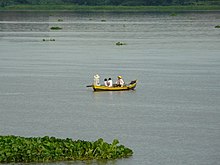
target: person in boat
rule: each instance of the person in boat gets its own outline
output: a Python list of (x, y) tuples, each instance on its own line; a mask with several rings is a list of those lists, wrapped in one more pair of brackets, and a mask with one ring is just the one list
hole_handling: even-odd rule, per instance
[(111, 78), (109, 78), (108, 81), (108, 87), (112, 87), (113, 86), (113, 82)]
[(99, 79), (100, 77), (97, 73), (94, 77), (94, 85), (99, 86), (100, 86)]
[(106, 77), (104, 80), (104, 85), (107, 86), (108, 86), (108, 81)]
[(123, 87), (125, 83), (123, 79), (122, 80), (122, 76), (118, 76), (118, 80), (116, 81), (116, 85), (122, 87)]

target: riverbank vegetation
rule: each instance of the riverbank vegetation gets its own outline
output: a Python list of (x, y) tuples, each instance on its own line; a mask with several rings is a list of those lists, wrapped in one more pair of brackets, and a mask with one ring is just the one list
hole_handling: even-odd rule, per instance
[(218, 0), (1, 0), (0, 3), (1, 6), (15, 5), (22, 4), (36, 5), (55, 4), (73, 4), (77, 5), (96, 6), (142, 6), (157, 6), (182, 5), (220, 5), (220, 1)]
[(59, 138), (44, 136), (46, 137), (32, 137), (28, 138), (16, 136), (0, 136), (0, 163), (19, 162), (45, 162), (56, 161), (79, 160), (89, 160), (96, 159), (94, 160), (107, 159), (114, 159), (128, 157), (133, 154), (132, 150), (122, 145), (118, 145), (119, 141), (116, 139), (110, 144), (103, 141), (103, 139), (98, 139), (97, 141), (93, 142), (79, 140), (75, 141), (69, 138), (65, 139), (57, 139)]
[(172, 12), (191, 11), (220, 11), (220, 6), (88, 6), (70, 5), (11, 5), (13, 6), (8, 6), (1, 8), (0, 6), (0, 10), (35, 10), (39, 11), (44, 10), (48, 11), (59, 10), (63, 10), (81, 12)]
[(0, 10), (60, 10), (83, 11), (114, 11), (112, 12), (119, 11), (127, 11), (125, 12), (139, 11), (143, 12), (148, 11), (187, 11), (194, 10), (192, 11), (203, 10), (220, 10), (220, 0), (0, 0)]

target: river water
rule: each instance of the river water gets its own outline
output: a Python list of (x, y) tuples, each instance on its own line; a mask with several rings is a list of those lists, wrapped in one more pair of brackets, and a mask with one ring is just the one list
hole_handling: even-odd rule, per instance
[[(53, 136), (61, 138), (68, 138), (94, 141), (101, 138), (110, 143), (116, 138), (124, 145), (132, 149), (135, 153), (132, 157), (113, 161), (97, 162), (60, 162), (47, 164), (102, 164), (125, 165), (212, 165), (219, 164), (220, 159), (220, 30), (214, 27), (220, 23), (220, 12), (186, 13), (179, 13), (175, 16), (171, 16), (170, 13), (83, 13), (61, 12), (5, 12), (0, 12), (0, 135), (37, 136)], [(101, 83), (106, 78), (111, 77), (115, 82), (117, 75), (122, 75), (126, 83), (138, 78), (138, 84), (135, 91), (114, 92), (93, 92), (91, 88), (87, 88), (93, 81), (93, 76), (98, 73), (101, 77)], [(61, 30), (49, 30), (53, 26), (63, 27)], [(115, 46), (115, 42), (123, 42), (127, 45)], [(54, 41), (42, 41), (44, 40), (56, 39)]]

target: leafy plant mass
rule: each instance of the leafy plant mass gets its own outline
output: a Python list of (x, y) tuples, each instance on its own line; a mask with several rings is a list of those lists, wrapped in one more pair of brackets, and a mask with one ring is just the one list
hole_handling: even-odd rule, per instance
[(128, 157), (134, 154), (132, 150), (122, 145), (118, 145), (119, 143), (118, 139), (113, 140), (112, 144), (106, 143), (101, 138), (94, 142), (85, 141), (81, 140), (74, 141), (68, 138), (66, 139), (57, 139), (59, 138), (44, 136), (46, 137), (32, 137), (28, 138), (17, 136), (0, 136), (0, 163), (21, 162), (37, 162), (60, 161), (75, 160), (108, 159), (114, 159)]
[(52, 27), (49, 29), (54, 30), (61, 30), (63, 28), (59, 27)]
[(220, 28), (220, 25), (216, 25), (215, 28)]
[(125, 45), (127, 44), (123, 42), (116, 42), (117, 47), (118, 46)]
[(171, 13), (170, 16), (177, 16), (177, 14), (175, 13)]

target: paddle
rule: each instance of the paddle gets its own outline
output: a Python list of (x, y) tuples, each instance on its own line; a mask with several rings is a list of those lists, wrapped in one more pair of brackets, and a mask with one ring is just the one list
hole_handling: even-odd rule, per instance
[(93, 85), (88, 85), (85, 87), (93, 87)]

